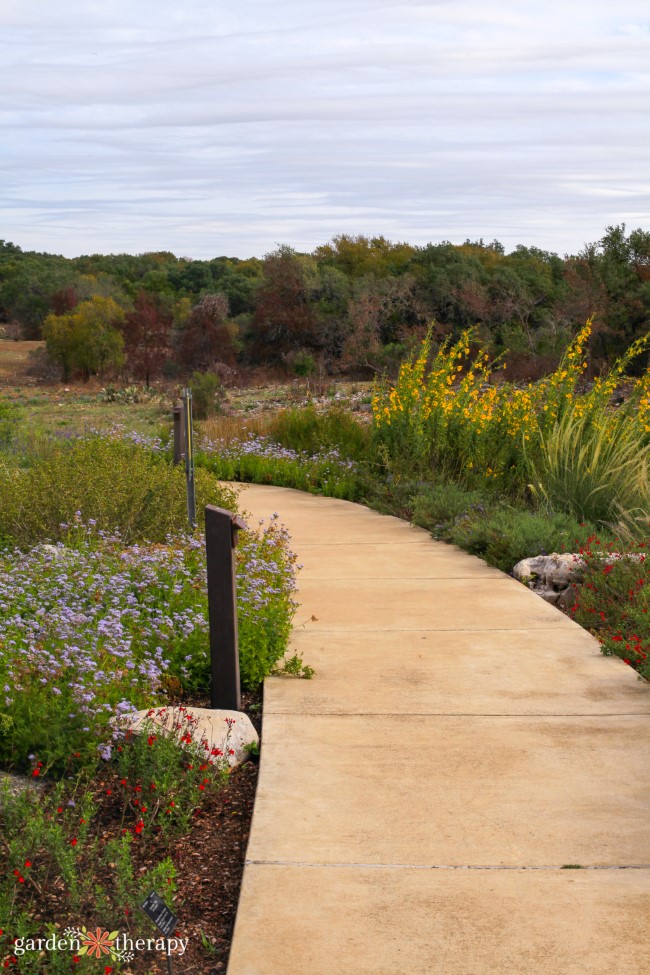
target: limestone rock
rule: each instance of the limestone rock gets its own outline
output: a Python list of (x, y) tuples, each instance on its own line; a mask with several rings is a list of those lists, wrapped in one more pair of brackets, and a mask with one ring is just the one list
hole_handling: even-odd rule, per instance
[(46, 782), (41, 779), (30, 776), (25, 776), (12, 773), (0, 772), (0, 807), (5, 790), (12, 796), (16, 796), (23, 792), (30, 791), (36, 793), (43, 792), (46, 787)]
[(155, 725), (169, 732), (180, 727), (187, 726), (197, 744), (205, 737), (210, 748), (220, 749), (231, 768), (248, 759), (247, 745), (259, 743), (259, 736), (248, 716), (242, 712), (227, 710), (215, 710), (197, 707), (177, 708), (156, 706), (150, 709), (137, 711), (114, 719), (114, 725), (123, 731), (130, 729), (137, 733), (143, 726), (148, 727)]
[(568, 608), (575, 600), (572, 585), (581, 581), (584, 562), (580, 555), (568, 553), (551, 553), (521, 560), (513, 569), (514, 577), (525, 584), (548, 602), (560, 608)]

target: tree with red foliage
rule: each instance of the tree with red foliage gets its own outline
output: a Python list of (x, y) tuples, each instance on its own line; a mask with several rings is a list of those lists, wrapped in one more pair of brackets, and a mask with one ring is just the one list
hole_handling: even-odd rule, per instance
[(257, 293), (253, 324), (254, 335), (253, 356), (259, 360), (280, 360), (284, 354), (296, 349), (312, 347), (316, 340), (316, 319), (309, 302), (311, 290), (309, 282), (309, 269), (299, 255), (289, 247), (284, 246), (265, 257), (263, 269), (264, 280)]
[(50, 304), (52, 313), (58, 316), (62, 316), (73, 310), (79, 302), (79, 298), (74, 287), (68, 286), (60, 289), (51, 295), (50, 300)]
[(229, 309), (227, 296), (221, 294), (211, 294), (206, 296), (192, 309), (180, 337), (179, 348), (180, 360), (187, 370), (208, 370), (218, 363), (224, 363), (229, 366), (235, 366), (236, 350), (232, 331), (227, 322)]
[(148, 386), (152, 377), (159, 372), (169, 353), (172, 319), (171, 314), (164, 309), (157, 295), (140, 291), (136, 297), (134, 310), (127, 314), (123, 328), (124, 344), (127, 360), (127, 367), (133, 375), (144, 380)]

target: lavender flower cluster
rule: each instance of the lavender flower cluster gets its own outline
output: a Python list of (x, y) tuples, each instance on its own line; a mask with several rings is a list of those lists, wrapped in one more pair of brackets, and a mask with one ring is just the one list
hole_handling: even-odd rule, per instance
[(314, 454), (302, 453), (283, 446), (266, 437), (259, 435), (250, 434), (244, 439), (227, 441), (219, 439), (212, 440), (206, 437), (199, 439), (197, 443), (198, 448), (209, 454), (216, 454), (227, 460), (238, 461), (241, 457), (254, 456), (276, 460), (323, 465), (338, 469), (342, 473), (354, 473), (358, 468), (354, 461), (343, 458), (338, 450), (334, 448)]
[(90, 436), (102, 436), (111, 439), (116, 439), (131, 443), (144, 448), (154, 453), (158, 453), (162, 454), (167, 452), (168, 446), (161, 437), (151, 436), (144, 434), (134, 430), (129, 430), (124, 424), (114, 424), (107, 430), (101, 431), (94, 428), (90, 429)]
[[(204, 540), (200, 535), (168, 537), (166, 544), (124, 546), (118, 535), (98, 531), (92, 522), (84, 524), (79, 515), (68, 529), (66, 544), (38, 546), (25, 553), (18, 550), (0, 555), (0, 713), (14, 728), (25, 727), (36, 713), (41, 721), (74, 728), (76, 734), (104, 735), (110, 717), (163, 698), (171, 677), (182, 685), (191, 677), (207, 688), (209, 672), (206, 578)], [(254, 654), (255, 626), (277, 618), (285, 645), (294, 608), (295, 558), (289, 550), (287, 533), (274, 517), (264, 530), (244, 533), (238, 552), (238, 600), (244, 635), (254, 646), (241, 649)]]

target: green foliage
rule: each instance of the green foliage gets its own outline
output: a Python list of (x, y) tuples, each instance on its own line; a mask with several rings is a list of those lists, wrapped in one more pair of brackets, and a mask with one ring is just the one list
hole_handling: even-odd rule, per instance
[(575, 338), (554, 373), (524, 387), (496, 381), (487, 351), (472, 352), (472, 332), (467, 330), (453, 346), (446, 343), (432, 356), (432, 334), (427, 335), (418, 354), (404, 362), (395, 384), (378, 386), (373, 401), (373, 434), (375, 450), (391, 474), (409, 478), (431, 476), (444, 477), (476, 488), (485, 485), (521, 500), (529, 490), (532, 472), (533, 490), (554, 507), (574, 513), (577, 517), (605, 521), (623, 517), (628, 523), (648, 510), (647, 442), (650, 429), (650, 373), (633, 385), (629, 406), (612, 414), (610, 399), (628, 366), (648, 350), (650, 334), (636, 341), (614, 365), (605, 379), (596, 380), (587, 391), (579, 387), (588, 364), (586, 346), (593, 327), (590, 321)]
[(282, 665), (274, 668), (271, 672), (273, 675), (284, 676), (297, 677), (309, 680), (314, 676), (315, 670), (310, 666), (304, 664), (302, 658), (297, 654), (293, 654), (291, 657), (285, 658), (281, 661)]
[(620, 525), (634, 533), (642, 521), (647, 522), (650, 512), (650, 482), (649, 478), (650, 444), (642, 445), (637, 425), (627, 411), (610, 412), (605, 404), (597, 413), (582, 412), (579, 404), (569, 408), (547, 433), (540, 436), (538, 459), (531, 462), (532, 489), (554, 510), (567, 512), (580, 519), (599, 525)]
[[(227, 361), (290, 362), (292, 356), (304, 354), (304, 362), (294, 359), (301, 374), (310, 374), (311, 360), (323, 362), (329, 370), (392, 368), (396, 354), (416, 339), (423, 323), (435, 319), (440, 325), (436, 339), (455, 338), (466, 328), (479, 325), (491, 355), (507, 351), (519, 377), (537, 378), (552, 368), (577, 327), (591, 314), (596, 325), (593, 345), (600, 359), (608, 361), (647, 330), (650, 313), (650, 288), (646, 273), (650, 256), (650, 233), (640, 228), (628, 232), (624, 225), (608, 227), (601, 239), (577, 255), (560, 258), (558, 254), (520, 245), (509, 255), (498, 241), (468, 240), (459, 246), (446, 242), (418, 247), (377, 237), (339, 235), (307, 256), (282, 245), (264, 260), (221, 257), (199, 262), (165, 252), (86, 256), (70, 260), (53, 255), (23, 252), (13, 244), (0, 242), (0, 316), (6, 321), (17, 321), (25, 338), (39, 338), (42, 323), (52, 312), (65, 317), (64, 296), (71, 293), (83, 302), (109, 298), (125, 309), (144, 295), (164, 316), (174, 308), (178, 342), (175, 361), (164, 361), (168, 335), (165, 327), (153, 344), (135, 339), (127, 351), (136, 375), (146, 378), (164, 368), (171, 376), (181, 361), (186, 369), (211, 368), (214, 361)], [(228, 304), (230, 320), (210, 324), (200, 307), (218, 294)], [(234, 323), (243, 324), (244, 348), (236, 340)]]
[[(176, 890), (176, 871), (170, 856), (173, 838), (189, 828), (192, 812), (201, 804), (207, 782), (212, 789), (221, 783), (213, 768), (194, 772), (187, 768), (187, 758), (200, 757), (198, 747), (190, 745), (183, 750), (176, 744), (164, 754), (174, 772), (161, 780), (158, 794), (150, 790), (151, 779), (145, 780), (147, 792), (126, 772), (119, 761), (108, 764), (94, 782), (79, 774), (56, 784), (50, 791), (28, 790), (12, 795), (7, 788), (0, 793), (0, 847), (2, 851), (0, 877), (0, 913), (4, 924), (0, 934), (0, 959), (17, 954), (19, 971), (37, 975), (45, 970), (43, 952), (28, 950), (27, 939), (44, 938), (55, 933), (61, 938), (62, 929), (42, 919), (55, 916), (65, 904), (68, 925), (85, 932), (98, 925), (110, 931), (125, 924), (133, 938), (149, 932), (149, 923), (139, 910), (143, 897), (153, 888), (173, 897)], [(70, 972), (72, 952), (48, 951), (47, 972)], [(184, 816), (177, 815), (177, 829), (157, 831), (157, 826), (170, 819), (165, 812), (177, 808), (176, 798), (185, 808)], [(146, 738), (128, 744), (135, 750), (148, 748)], [(78, 970), (91, 972), (93, 966), (85, 967), (83, 957)], [(87, 952), (84, 948), (76, 953), (75, 964)]]
[[(0, 558), (0, 599), (5, 617), (0, 667), (0, 759), (7, 766), (27, 769), (32, 754), (42, 762), (35, 774), (64, 770), (72, 751), (87, 766), (92, 768), (111, 733), (108, 724), (111, 715), (175, 699), (189, 692), (205, 695), (210, 683), (206, 562), (202, 536), (168, 536), (163, 544), (139, 544), (126, 548), (118, 536), (106, 536), (75, 519), (60, 546), (38, 546), (27, 553), (7, 552)], [(241, 680), (247, 689), (259, 685), (286, 651), (294, 612), (295, 562), (287, 532), (274, 517), (266, 527), (241, 532), (237, 553), (239, 639)]]
[(271, 452), (266, 444), (258, 452), (251, 450), (250, 440), (239, 443), (232, 441), (227, 447), (222, 448), (211, 446), (210, 450), (198, 450), (196, 456), (197, 469), (204, 468), (221, 480), (271, 484), (353, 501), (362, 500), (368, 488), (368, 478), (350, 462), (341, 462), (340, 458), (329, 453), (311, 456), (283, 449), (276, 444)]
[(179, 706), (152, 709), (136, 735), (130, 728), (112, 749), (111, 771), (119, 784), (114, 802), (127, 806), (135, 798), (138, 804), (141, 835), (153, 837), (161, 832), (166, 839), (189, 832), (193, 816), (203, 797), (225, 782), (229, 766), (227, 758), (232, 728), (225, 722), (220, 740), (212, 742), (200, 737), (197, 729), (198, 719), (193, 716), (191, 707)]
[(272, 420), (269, 426), (269, 436), (276, 442), (290, 449), (312, 456), (332, 448), (336, 448), (341, 457), (356, 460), (363, 458), (367, 453), (371, 430), (357, 422), (349, 412), (341, 408), (335, 408), (325, 411), (318, 411), (312, 404), (306, 407), (281, 411)]
[(194, 417), (199, 420), (206, 419), (220, 412), (225, 393), (222, 382), (219, 376), (211, 372), (194, 372), (189, 383), (192, 392), (193, 412)]
[(603, 653), (619, 657), (650, 681), (650, 568), (647, 557), (648, 543), (628, 544), (620, 541), (608, 542), (593, 533), (581, 550), (584, 563), (583, 583), (576, 589), (575, 603), (571, 610), (576, 621), (589, 630), (600, 640)]
[[(187, 525), (185, 476), (182, 468), (173, 466), (165, 457), (123, 440), (92, 436), (69, 444), (52, 446), (48, 452), (36, 457), (28, 469), (0, 468), (0, 538), (10, 539), (18, 546), (30, 546), (46, 540), (57, 541), (65, 536), (66, 529), (60, 526), (73, 522), (77, 512), (84, 521), (92, 519), (101, 530), (112, 531), (118, 527), (126, 544), (142, 540), (164, 542), (167, 534), (181, 530)], [(206, 503), (231, 508), (237, 504), (233, 491), (218, 484), (216, 478), (204, 470), (197, 470), (195, 480), (198, 515), (200, 519)]]
[(316, 362), (312, 354), (305, 350), (298, 350), (289, 360), (290, 368), (295, 375), (301, 377), (308, 377), (312, 375), (316, 372)]
[(423, 486), (413, 498), (412, 503), (413, 512), (412, 519), (414, 523), (429, 530), (437, 537), (447, 537), (457, 519), (476, 511), (484, 499), (478, 490), (469, 491), (453, 482), (442, 482)]
[(108, 368), (116, 369), (124, 362), (123, 351), (124, 340), (117, 327), (124, 321), (124, 312), (114, 299), (95, 296), (81, 303), (69, 313), (61, 315), (50, 314), (42, 326), (49, 357), (61, 367), (63, 380), (67, 381), (77, 371), (85, 379)]
[[(237, 551), (238, 577), (238, 623), (240, 670), (242, 685), (247, 688), (255, 688), (269, 675), (286, 652), (296, 605), (294, 600), (296, 555), (289, 549), (289, 534), (283, 525), (273, 516), (262, 533), (242, 532)], [(253, 574), (248, 567), (255, 565), (256, 570)]]
[(505, 572), (511, 572), (515, 564), (522, 559), (535, 555), (572, 550), (579, 545), (579, 540), (588, 534), (589, 526), (582, 525), (569, 515), (550, 512), (534, 512), (513, 508), (500, 507), (490, 510), (479, 504), (474, 504), (467, 515), (457, 520), (448, 535), (449, 539), (465, 550), (480, 557)]
[(0, 449), (10, 444), (14, 438), (16, 433), (17, 411), (12, 404), (0, 397)]

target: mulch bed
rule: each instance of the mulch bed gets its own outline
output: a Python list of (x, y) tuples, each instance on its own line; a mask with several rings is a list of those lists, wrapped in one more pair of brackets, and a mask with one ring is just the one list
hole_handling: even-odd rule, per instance
[[(176, 868), (179, 892), (172, 908), (179, 919), (178, 936), (190, 940), (185, 953), (173, 961), (174, 975), (221, 975), (226, 971), (234, 927), (258, 777), (258, 763), (250, 760), (234, 769), (224, 787), (206, 798), (197, 815), (192, 832), (177, 841), (172, 857)], [(139, 975), (167, 975), (166, 962), (159, 953), (141, 952), (124, 971)], [(249, 717), (260, 735), (262, 722), (262, 690), (256, 693), (245, 693), (242, 697), (242, 709)], [(193, 699), (187, 706), (210, 707), (209, 700)]]
[[(179, 974), (215, 975), (226, 971), (236, 914), (258, 776), (258, 764), (250, 761), (232, 771), (226, 786), (203, 803), (192, 833), (180, 840), (173, 857), (178, 872), (180, 896), (173, 907), (179, 918), (179, 935), (190, 940), (186, 952), (174, 965), (174, 972)], [(260, 693), (243, 695), (242, 707), (260, 734), (262, 717)], [(148, 972), (167, 972), (158, 960), (159, 967), (142, 968)], [(192, 701), (195, 706), (209, 706), (208, 702)]]

